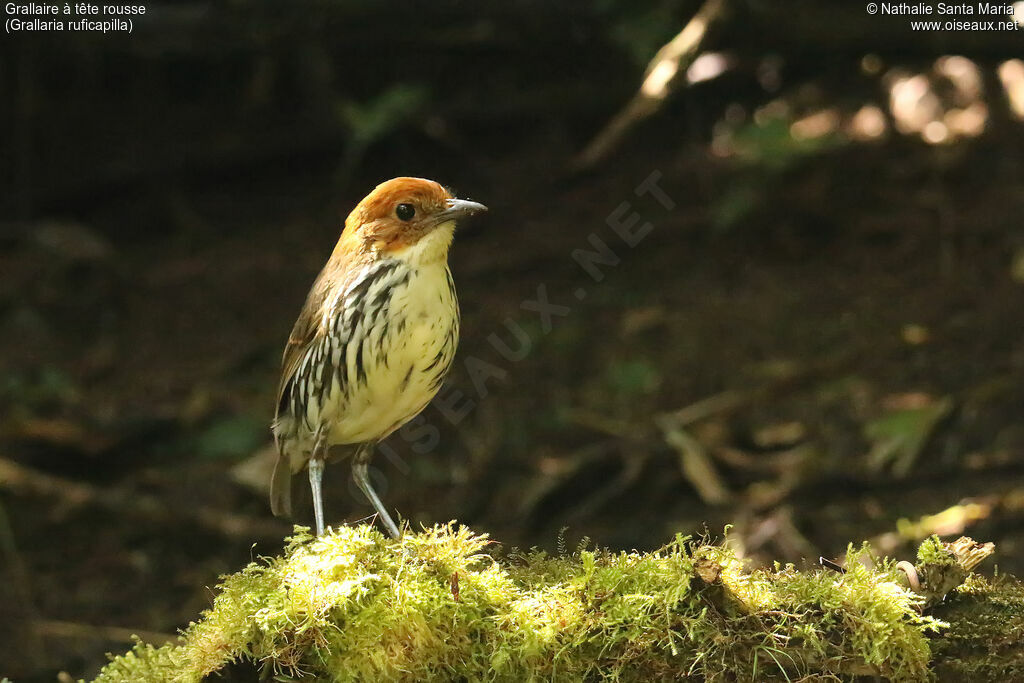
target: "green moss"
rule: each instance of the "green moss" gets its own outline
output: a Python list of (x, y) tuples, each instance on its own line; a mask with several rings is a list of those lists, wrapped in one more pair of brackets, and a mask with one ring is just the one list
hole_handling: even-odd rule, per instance
[(186, 663), (182, 656), (182, 648), (169, 644), (157, 648), (137, 641), (132, 650), (121, 656), (114, 658), (102, 671), (96, 681), (106, 681), (112, 683), (132, 683), (138, 681), (150, 681), (197, 680), (196, 676), (186, 674)]
[(921, 543), (917, 553), (918, 565), (941, 567), (953, 567), (958, 565), (957, 559), (940, 539), (937, 535), (932, 535)]
[(749, 573), (729, 549), (679, 538), (656, 553), (581, 551), (556, 557), (539, 552), (504, 554), (487, 537), (450, 523), (390, 541), (371, 526), (341, 526), (316, 539), (299, 527), (282, 557), (262, 560), (224, 579), (211, 610), (185, 630), (180, 644), (156, 649), (141, 644), (107, 665), (96, 681), (198, 681), (237, 662), (248, 662), (279, 676), (334, 681), (379, 680), (663, 680), (690, 676), (710, 680), (791, 680), (804, 676), (843, 677), (871, 673), (895, 680), (921, 680), (928, 676), (931, 651), (927, 634), (943, 624), (919, 613), (923, 599), (900, 584), (890, 561), (871, 569), (859, 561), (867, 549), (849, 550), (846, 574), (822, 570), (798, 571), (791, 565)]
[(950, 622), (950, 628), (944, 631), (942, 639), (934, 644), (936, 676), (941, 680), (958, 681), (1024, 681), (1024, 583), (1006, 577), (991, 581), (975, 574), (947, 598), (946, 602), (936, 608), (936, 613)]

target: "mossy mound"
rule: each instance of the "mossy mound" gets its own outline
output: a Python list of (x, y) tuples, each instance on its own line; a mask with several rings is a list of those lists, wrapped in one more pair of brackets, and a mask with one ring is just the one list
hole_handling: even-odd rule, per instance
[(541, 552), (498, 554), (499, 548), (485, 537), (450, 523), (392, 541), (370, 526), (340, 526), (319, 539), (298, 528), (283, 557), (259, 561), (224, 579), (212, 609), (186, 629), (179, 644), (155, 648), (142, 644), (106, 665), (96, 682), (193, 681), (228, 670), (233, 662), (246, 662), (285, 681), (305, 677), (324, 681), (429, 680), (519, 681), (536, 680), (792, 680), (805, 676), (847, 678), (864, 673), (896, 680), (920, 680), (929, 677), (930, 648), (927, 634), (944, 624), (919, 612), (924, 598), (905, 588), (894, 562), (882, 561), (869, 568), (861, 561), (867, 550), (849, 550), (844, 574), (827, 570), (797, 571), (792, 565), (747, 573), (728, 548), (679, 538), (655, 553), (581, 551), (554, 557)]
[(978, 575), (973, 575), (934, 610), (936, 615), (949, 621), (949, 628), (943, 629), (942, 636), (933, 643), (933, 669), (939, 681), (1024, 681), (1024, 583), (1009, 577), (1002, 577), (990, 581)]

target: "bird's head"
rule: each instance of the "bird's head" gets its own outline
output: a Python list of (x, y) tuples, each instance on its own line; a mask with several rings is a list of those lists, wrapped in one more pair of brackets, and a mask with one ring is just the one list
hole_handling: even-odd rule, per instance
[(374, 257), (393, 257), (419, 264), (445, 259), (453, 236), (456, 221), (460, 218), (487, 210), (482, 204), (454, 198), (450, 192), (437, 182), (420, 178), (398, 177), (380, 184), (362, 200), (348, 216), (339, 246), (370, 254)]

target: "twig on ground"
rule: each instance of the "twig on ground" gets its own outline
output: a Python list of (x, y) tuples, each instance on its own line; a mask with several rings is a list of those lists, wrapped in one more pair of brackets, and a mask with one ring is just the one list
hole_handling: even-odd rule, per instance
[(146, 642), (159, 646), (164, 644), (177, 642), (178, 638), (176, 635), (153, 631), (110, 626), (102, 626), (57, 620), (38, 619), (33, 622), (33, 629), (40, 637), (62, 639), (73, 639), (99, 641), (114, 643), (131, 643), (136, 636)]
[(700, 496), (706, 503), (714, 505), (728, 503), (732, 498), (732, 494), (725, 484), (701, 443), (682, 428), (659, 424), (662, 428), (666, 442), (678, 452), (682, 472), (687, 480), (692, 484)]
[[(22, 555), (18, 552), (13, 530), (5, 509), (0, 502), (0, 557), (4, 558), (10, 574), (11, 589), (15, 594), (23, 615), (31, 619), (36, 617), (38, 613), (33, 595), (32, 586), (28, 569)], [(29, 650), (29, 655), (36, 661), (45, 661), (45, 650), (42, 642), (36, 634), (29, 633), (25, 645)]]
[(189, 506), (171, 507), (160, 496), (140, 494), (133, 490), (115, 488), (105, 489), (44, 473), (0, 456), (0, 488), (24, 494), (56, 498), (68, 508), (92, 504), (135, 518), (159, 522), (190, 520), (200, 526), (230, 537), (255, 537), (268, 538), (280, 536), (284, 525), (280, 522), (235, 514), (207, 506)]

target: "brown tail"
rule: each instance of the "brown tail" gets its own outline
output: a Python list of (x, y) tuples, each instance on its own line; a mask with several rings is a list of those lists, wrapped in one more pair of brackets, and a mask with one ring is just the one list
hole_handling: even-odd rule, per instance
[(290, 517), (292, 512), (291, 499), (291, 474), (290, 459), (285, 455), (279, 455), (271, 480), (270, 497), (270, 503), (272, 511), (275, 516)]

